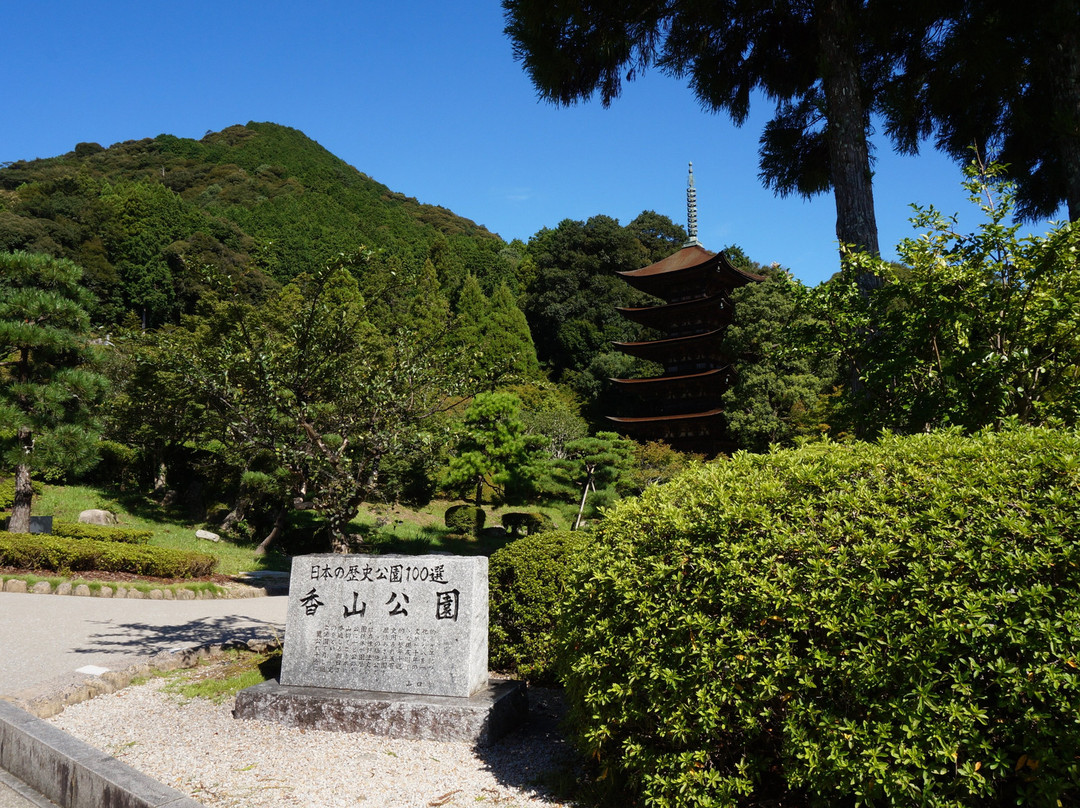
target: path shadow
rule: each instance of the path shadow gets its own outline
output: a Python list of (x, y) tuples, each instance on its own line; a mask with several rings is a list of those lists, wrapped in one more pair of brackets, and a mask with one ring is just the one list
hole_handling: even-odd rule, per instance
[(563, 693), (560, 689), (529, 687), (529, 713), (525, 723), (490, 746), (475, 746), (474, 752), (483, 765), (502, 785), (518, 789), (530, 795), (551, 800), (572, 801), (579, 796), (578, 784), (585, 778), (585, 767), (580, 755), (569, 740), (563, 728), (566, 710)]
[(165, 651), (179, 650), (198, 646), (234, 642), (243, 643), (254, 640), (281, 640), (284, 632), (280, 624), (248, 617), (221, 616), (194, 619), (184, 623), (169, 625), (155, 625), (136, 621), (128, 622), (94, 621), (104, 629), (87, 637), (86, 643), (71, 650), (78, 654), (109, 653), (120, 653), (138, 655), (152, 655)]

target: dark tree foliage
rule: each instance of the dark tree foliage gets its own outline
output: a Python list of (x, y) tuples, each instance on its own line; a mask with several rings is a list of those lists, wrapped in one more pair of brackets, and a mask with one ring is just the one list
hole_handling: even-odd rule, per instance
[(776, 110), (761, 139), (761, 176), (766, 185), (782, 195), (795, 192), (808, 196), (832, 189), (837, 203), (837, 238), (876, 254), (879, 248), (873, 205), (868, 127), (884, 83), (925, 16), (920, 2), (904, 5), (866, 0), (821, 0), (814, 2), (755, 0), (733, 3), (675, 2), (671, 0), (633, 0), (551, 4), (543, 0), (504, 0), (507, 28), (515, 52), (543, 99), (566, 105), (589, 99), (598, 92), (605, 107), (620, 95), (623, 79), (631, 80), (652, 65), (675, 77), (688, 79), (691, 90), (706, 109), (727, 112), (738, 126), (748, 118), (752, 94), (761, 93), (776, 101)]
[[(815, 356), (806, 346), (806, 332), (812, 325), (812, 317), (800, 304), (806, 291), (789, 273), (779, 268), (754, 267), (754, 271), (765, 274), (765, 281), (735, 289), (732, 295), (736, 317), (725, 333), (724, 350), (734, 360), (737, 371), (736, 383), (723, 395), (726, 427), (742, 449), (765, 452), (772, 445), (791, 445), (796, 438), (819, 435), (828, 429), (821, 416), (825, 396), (836, 379), (835, 362)], [(740, 252), (737, 247), (724, 252)]]
[(679, 250), (687, 240), (686, 230), (666, 216), (648, 210), (642, 212), (624, 228), (639, 241), (648, 253), (650, 261), (656, 262)]
[(1010, 174), (1017, 185), (1017, 213), (1027, 220), (1052, 217), (1064, 201), (1071, 221), (1080, 218), (1080, 6), (1071, 0), (1048, 0), (1030, 4), (997, 2), (993, 0), (959, 0), (939, 6), (940, 22), (913, 52), (908, 69), (895, 74), (888, 103), (891, 134), (905, 150), (916, 152), (921, 139), (934, 135), (937, 146), (962, 164), (970, 161), (973, 147), (1010, 167)]
[[(549, 368), (556, 380), (561, 380), (603, 411), (603, 402), (598, 400), (608, 375), (634, 375), (634, 369), (611, 346), (611, 342), (638, 339), (642, 329), (621, 316), (616, 307), (644, 305), (649, 299), (631, 287), (615, 273), (643, 267), (676, 251), (685, 239), (685, 233), (667, 218), (648, 211), (624, 227), (608, 216), (595, 216), (584, 222), (564, 219), (555, 229), (542, 229), (529, 241), (528, 254), (531, 263), (523, 306), (541, 362)], [(620, 373), (606, 372), (617, 364)]]

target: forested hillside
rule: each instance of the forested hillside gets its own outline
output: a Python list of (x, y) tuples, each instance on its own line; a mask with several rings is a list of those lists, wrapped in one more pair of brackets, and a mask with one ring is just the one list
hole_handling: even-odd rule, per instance
[(24, 250), (72, 259), (85, 269), (85, 283), (100, 301), (91, 316), (100, 324), (116, 323), (133, 311), (147, 326), (172, 321), (190, 309), (205, 288), (227, 286), (253, 302), (300, 273), (314, 271), (338, 254), (360, 250), (387, 251), (409, 265), (432, 258), (446, 291), (455, 293), (469, 273), (477, 276), (489, 294), (504, 280), (514, 286), (517, 255), (498, 237), (470, 220), (395, 192), (342, 161), (297, 130), (270, 123), (251, 123), (208, 134), (199, 141), (167, 135), (103, 146), (80, 142), (71, 153), (52, 158), (14, 162), (0, 167), (0, 251)]

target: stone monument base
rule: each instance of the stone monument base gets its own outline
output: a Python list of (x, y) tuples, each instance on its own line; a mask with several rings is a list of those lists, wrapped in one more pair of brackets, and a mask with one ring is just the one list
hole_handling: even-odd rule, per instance
[(471, 697), (435, 696), (281, 685), (274, 679), (241, 691), (237, 694), (233, 714), (235, 718), (273, 721), (292, 726), (332, 731), (363, 732), (400, 738), (446, 741), (468, 741), (480, 745), (489, 745), (518, 725), (528, 712), (528, 700), (524, 683), (516, 681), (494, 680)]

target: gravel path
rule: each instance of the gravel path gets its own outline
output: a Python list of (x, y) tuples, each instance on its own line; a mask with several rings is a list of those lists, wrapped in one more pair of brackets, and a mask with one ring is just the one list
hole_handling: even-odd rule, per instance
[(163, 783), (184, 792), (209, 808), (280, 808), (284, 806), (402, 808), (485, 806), (566, 806), (547, 791), (543, 784), (572, 771), (574, 755), (556, 727), (561, 705), (558, 691), (530, 690), (531, 722), (488, 749), (474, 749), (470, 743), (399, 740), (357, 733), (337, 733), (289, 728), (275, 723), (232, 719), (232, 699), (220, 705), (201, 699), (187, 700), (162, 690), (167, 681), (158, 679), (68, 707), (51, 723)]

